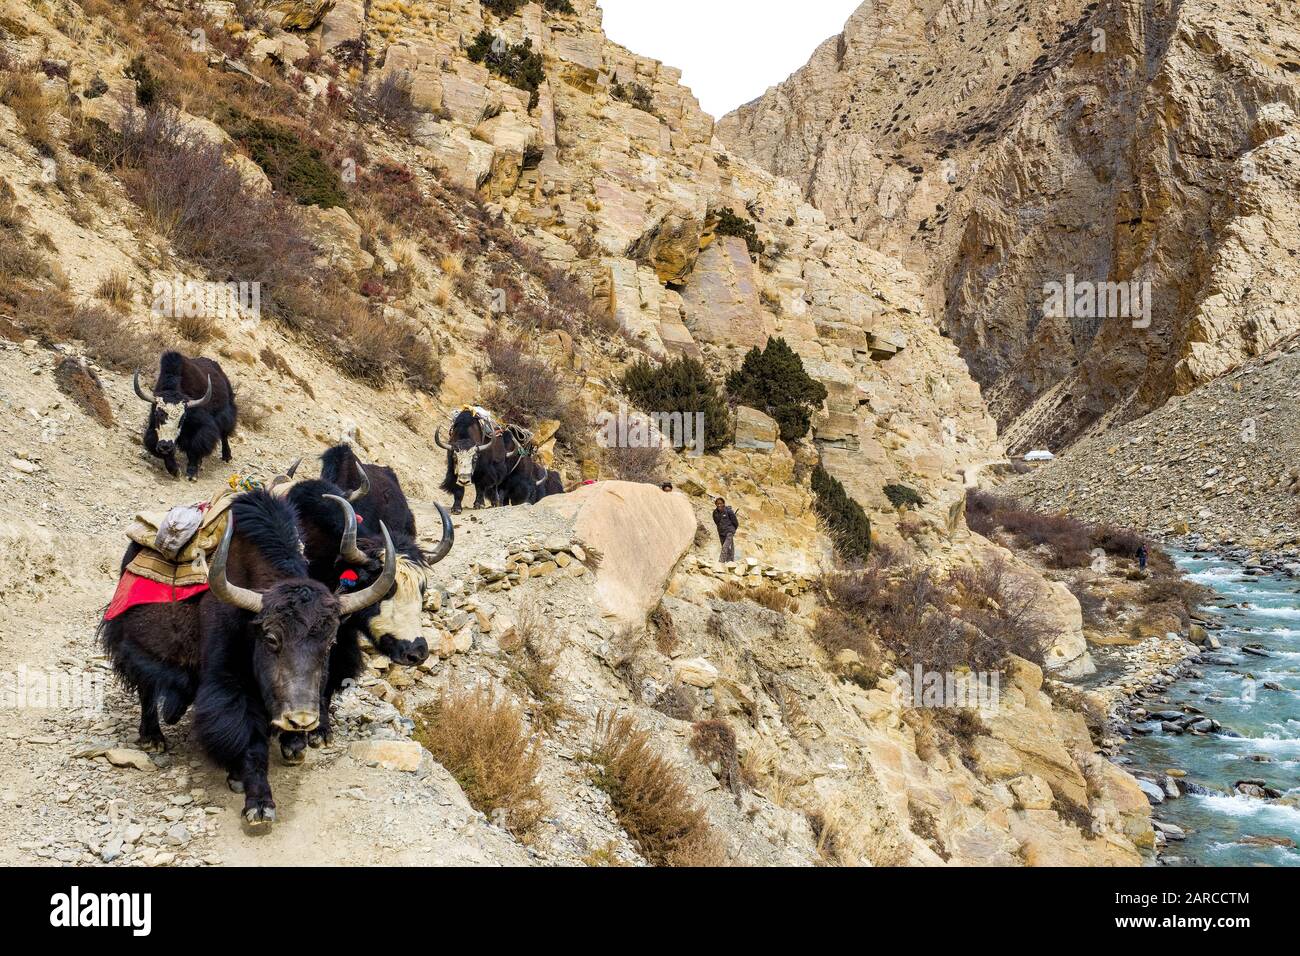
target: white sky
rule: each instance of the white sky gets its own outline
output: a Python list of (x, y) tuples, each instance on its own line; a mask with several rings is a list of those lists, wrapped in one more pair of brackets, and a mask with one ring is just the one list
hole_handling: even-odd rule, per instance
[(862, 0), (599, 0), (604, 12), (604, 29), (609, 38), (640, 55), (651, 57), (683, 70), (683, 82), (692, 89), (705, 110), (717, 118), (760, 95), (805, 64), (819, 43), (837, 34)]

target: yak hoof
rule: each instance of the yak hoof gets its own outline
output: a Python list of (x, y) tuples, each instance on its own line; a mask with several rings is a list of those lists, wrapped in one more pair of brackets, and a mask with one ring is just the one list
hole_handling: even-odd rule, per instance
[(160, 736), (141, 736), (137, 741), (137, 747), (142, 751), (148, 753), (164, 753), (167, 749), (167, 745), (164, 737)]
[(315, 748), (319, 748), (330, 743), (332, 739), (332, 735), (327, 731), (318, 730), (308, 732), (307, 741), (310, 747)]
[(244, 793), (245, 789), (243, 781), (232, 776), (228, 776), (227, 781), (228, 787), (232, 792), (240, 794)]
[(276, 818), (274, 806), (264, 805), (256, 805), (251, 807), (246, 807), (243, 813), (243, 819), (251, 834), (260, 834), (269, 832)]
[(303, 764), (305, 760), (305, 753), (307, 742), (304, 734), (300, 732), (289, 734), (282, 734), (280, 740), (280, 747), (283, 760), (288, 765), (294, 766)]
[(282, 746), (281, 750), (283, 762), (289, 766), (298, 766), (304, 764), (306, 760), (306, 756), (305, 749), (292, 749)]

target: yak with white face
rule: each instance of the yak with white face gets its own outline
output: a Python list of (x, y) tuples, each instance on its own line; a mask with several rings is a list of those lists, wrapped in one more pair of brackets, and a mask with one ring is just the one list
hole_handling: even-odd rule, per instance
[(222, 461), (231, 461), (229, 438), (235, 429), (237, 413), (233, 390), (228, 379), (218, 363), (208, 358), (190, 358), (170, 350), (161, 357), (158, 379), (151, 394), (141, 387), (138, 371), (133, 380), (136, 395), (151, 406), (144, 434), (144, 446), (153, 455), (161, 459), (172, 477), (179, 477), (178, 451), (184, 453), (187, 459), (186, 474), (190, 480), (196, 480), (202, 460), (212, 453), (220, 441)]

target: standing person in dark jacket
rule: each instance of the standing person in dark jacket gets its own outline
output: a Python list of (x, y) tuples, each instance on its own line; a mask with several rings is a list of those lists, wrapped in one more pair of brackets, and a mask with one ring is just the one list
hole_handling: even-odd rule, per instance
[(720, 561), (727, 562), (735, 561), (734, 536), (739, 527), (738, 519), (734, 510), (727, 506), (723, 497), (718, 497), (715, 502), (715, 508), (712, 517), (718, 532), (721, 545)]
[(1144, 571), (1146, 570), (1149, 558), (1149, 553), (1146, 544), (1142, 543), (1137, 552), (1137, 557), (1140, 570)]

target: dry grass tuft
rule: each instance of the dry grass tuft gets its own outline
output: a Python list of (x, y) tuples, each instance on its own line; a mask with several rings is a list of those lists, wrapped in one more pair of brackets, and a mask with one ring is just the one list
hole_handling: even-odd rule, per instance
[(0, 102), (12, 109), (27, 140), (46, 156), (54, 156), (54, 142), (49, 121), (55, 112), (55, 105), (51, 98), (45, 95), (38, 80), (34, 75), (26, 73), (11, 73), (0, 86)]
[(514, 688), (537, 702), (533, 712), (537, 724), (546, 730), (552, 729), (558, 721), (566, 718), (569, 712), (561, 697), (555, 678), (557, 664), (553, 655), (544, 648), (545, 620), (536, 607), (530, 605), (521, 609), (516, 623), (501, 639), (500, 645), (512, 663), (510, 681)]
[(798, 608), (798, 601), (791, 596), (771, 586), (765, 586), (749, 590), (747, 598), (770, 610), (785, 614), (794, 613)]
[(597, 718), (595, 741), (589, 758), (593, 766), (593, 782), (610, 797), (616, 817), (643, 856), (655, 866), (722, 866), (725, 862), (725, 853), (718, 835), (711, 826), (704, 811), (695, 804), (677, 768), (650, 745), (650, 731), (638, 729), (629, 717), (602, 713)]
[(449, 691), (418, 715), (416, 737), (461, 785), (471, 805), (491, 818), (498, 817), (509, 831), (521, 837), (533, 829), (541, 819), (546, 809), (538, 775), (542, 759), (536, 739), (529, 733), (520, 710), (510, 702), (499, 699), (491, 688)]
[(717, 588), (714, 593), (715, 598), (728, 603), (737, 603), (746, 599), (748, 595), (746, 588), (732, 580), (724, 580)]
[(95, 296), (118, 311), (124, 313), (128, 312), (132, 304), (133, 292), (129, 276), (119, 271), (112, 271), (98, 285), (95, 292)]
[(221, 332), (219, 321), (213, 316), (205, 314), (189, 315), (184, 312), (180, 312), (173, 318), (173, 323), (179, 334), (187, 340), (199, 345), (205, 344), (216, 338), (224, 337)]

